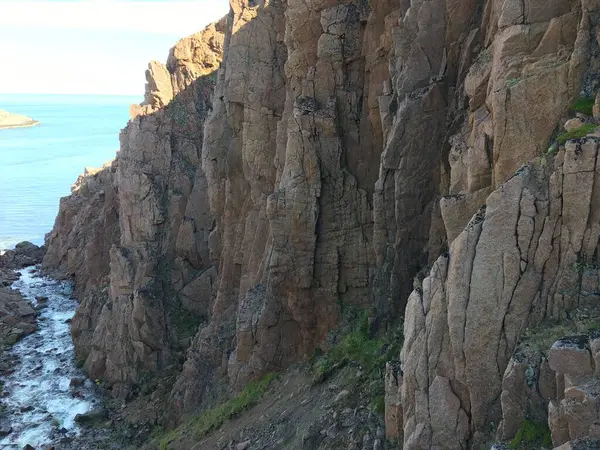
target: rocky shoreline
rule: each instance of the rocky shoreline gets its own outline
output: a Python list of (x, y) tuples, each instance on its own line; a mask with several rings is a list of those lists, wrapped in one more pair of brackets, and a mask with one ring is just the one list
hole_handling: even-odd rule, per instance
[(6, 111), (0, 110), (0, 129), (21, 128), (31, 127), (36, 126), (40, 124), (40, 122), (24, 115), (10, 113)]
[[(11, 288), (12, 283), (19, 278), (18, 270), (41, 263), (44, 249), (28, 242), (22, 242), (13, 250), (9, 250), (0, 256), (0, 349), (4, 349), (14, 344), (26, 335), (33, 333), (36, 329), (36, 312), (18, 291)], [(2, 364), (0, 364), (0, 375), (2, 372)]]
[[(60, 318), (45, 317), (44, 311), (54, 308), (50, 297), (35, 296), (36, 301), (32, 303), (24, 297), (28, 294), (17, 289), (22, 274), (28, 272), (36, 277), (42, 274), (36, 266), (41, 263), (45, 249), (28, 242), (23, 242), (16, 245), (15, 249), (6, 251), (0, 255), (0, 378), (0, 442), (5, 437), (17, 432), (11, 420), (5, 421), (12, 413), (9, 399), (18, 394), (13, 390), (18, 387), (7, 382), (11, 377), (21, 379), (19, 372), (25, 371), (32, 377), (39, 377), (46, 364), (45, 358), (53, 359), (50, 353), (58, 351), (59, 355), (52, 356), (66, 364), (64, 349), (49, 348), (49, 352), (36, 355), (15, 352), (15, 345), (24, 338), (37, 332), (40, 336), (31, 336), (39, 346), (45, 346), (43, 335), (49, 330), (44, 331), (44, 324), (53, 320), (63, 322)], [(70, 376), (69, 393), (75, 401), (87, 399), (93, 403), (92, 407), (88, 412), (77, 414), (74, 421), (79, 425), (78, 432), (74, 434), (61, 426), (55, 417), (48, 413), (47, 423), (51, 423), (54, 428), (46, 448), (60, 448), (66, 450), (85, 448), (92, 450), (108, 448), (118, 448), (131, 449), (138, 448), (131, 442), (139, 442), (145, 438), (149, 432), (149, 428), (129, 423), (122, 415), (120, 407), (108, 397), (102, 385), (88, 380), (77, 373), (66, 375), (70, 370), (65, 366), (55, 368), (53, 377)], [(25, 406), (17, 407), (16, 412), (18, 416), (33, 413), (43, 406), (38, 392), (28, 399)], [(48, 389), (47, 397), (56, 395), (64, 400), (64, 392), (51, 392), (52, 383), (42, 381), (39, 385), (40, 389)], [(24, 449), (43, 448), (27, 444)], [(49, 286), (51, 280), (42, 282), (41, 287)], [(36, 366), (29, 372), (28, 366)], [(65, 323), (71, 323), (70, 318)]]

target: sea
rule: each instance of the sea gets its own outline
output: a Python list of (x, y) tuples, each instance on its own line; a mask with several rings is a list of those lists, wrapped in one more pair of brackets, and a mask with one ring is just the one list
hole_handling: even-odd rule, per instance
[(16, 243), (27, 240), (38, 245), (43, 244), (45, 235), (52, 229), (58, 209), (60, 198), (70, 194), (70, 188), (86, 166), (97, 167), (114, 158), (119, 148), (119, 133), (129, 120), (129, 105), (142, 101), (141, 97), (129, 96), (44, 95), (0, 94), (0, 109), (13, 113), (23, 114), (39, 121), (40, 125), (29, 128), (0, 129), (0, 251), (13, 248)]

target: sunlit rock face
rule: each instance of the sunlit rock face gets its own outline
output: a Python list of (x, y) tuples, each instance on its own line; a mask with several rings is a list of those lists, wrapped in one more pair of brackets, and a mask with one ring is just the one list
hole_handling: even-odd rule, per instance
[(192, 315), (197, 318), (187, 321), (196, 324), (208, 315), (212, 288), (216, 273), (209, 255), (207, 240), (214, 223), (208, 204), (206, 180), (200, 163), (204, 121), (210, 109), (212, 93), (222, 53), (224, 22), (209, 25), (204, 31), (183, 39), (171, 50), (166, 66), (156, 62), (149, 63), (145, 99), (142, 104), (131, 108), (132, 119), (121, 133), (121, 147), (116, 160), (100, 170), (88, 170), (74, 186), (72, 195), (63, 199), (54, 229), (48, 236), (45, 268), (56, 268), (75, 277), (77, 293), (82, 302), (74, 319), (72, 329), (78, 358), (85, 362), (84, 369), (93, 379), (103, 379), (113, 386), (114, 395), (126, 397), (142, 375), (165, 369), (175, 361), (193, 332), (189, 326), (176, 326)]
[(407, 448), (483, 448), (490, 433), (486, 424), (502, 420), (502, 381), (522, 331), (546, 318), (561, 318), (581, 300), (564, 286), (578, 283), (569, 267), (579, 261), (594, 262), (600, 233), (595, 184), (597, 140), (573, 143), (538, 161), (577, 96), (595, 96), (598, 90), (598, 1), (427, 0), (255, 1), (232, 0), (229, 17), (176, 44), (166, 65), (150, 63), (144, 103), (131, 108), (132, 119), (121, 134), (121, 151), (112, 166), (93, 176), (63, 202), (56, 225), (48, 240), (47, 267), (58, 267), (75, 276), (82, 303), (72, 325), (76, 346), (88, 372), (111, 383), (116, 395), (127, 396), (145, 373), (178, 370), (169, 403), (175, 418), (212, 402), (224, 391), (238, 388), (267, 372), (279, 370), (310, 354), (340, 322), (345, 306), (371, 307), (381, 329), (404, 315), (405, 341), (401, 367), (388, 374), (387, 397), (395, 412), (388, 417)]

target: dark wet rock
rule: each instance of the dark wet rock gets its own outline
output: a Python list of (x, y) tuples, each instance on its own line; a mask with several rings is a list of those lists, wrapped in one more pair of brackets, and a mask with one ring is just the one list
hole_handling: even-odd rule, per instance
[(23, 447), (23, 450), (35, 450), (35, 447), (30, 446), (32, 445), (27, 444), (27, 445)]
[(0, 258), (0, 267), (10, 269), (20, 269), (41, 263), (44, 255), (45, 249), (29, 242), (21, 242), (15, 246), (15, 249), (6, 251)]
[(85, 379), (80, 377), (75, 377), (71, 379), (70, 383), (70, 387), (78, 387), (82, 386), (85, 382)]
[(13, 334), (9, 334), (8, 337), (3, 341), (10, 345), (15, 345), (13, 344), (17, 343), (21, 336), (20, 336), (16, 333), (11, 333)]
[(20, 412), (24, 413), (27, 412), (33, 411), (35, 408), (33, 406), (29, 405), (20, 408)]
[(8, 435), (12, 433), (12, 427), (6, 425), (4, 426), (0, 426), (0, 437), (3, 437)]
[(79, 414), (75, 416), (75, 422), (82, 425), (88, 425), (101, 422), (107, 419), (108, 417), (107, 411), (104, 409), (97, 409), (84, 414)]
[(2, 322), (7, 325), (9, 326), (13, 326), (17, 324), (18, 323), (18, 319), (11, 315), (7, 315), (2, 318)]
[(36, 329), (36, 328), (35, 324), (28, 323), (24, 322), (21, 322), (16, 325), (16, 329), (22, 330), (25, 334), (29, 334), (33, 333)]

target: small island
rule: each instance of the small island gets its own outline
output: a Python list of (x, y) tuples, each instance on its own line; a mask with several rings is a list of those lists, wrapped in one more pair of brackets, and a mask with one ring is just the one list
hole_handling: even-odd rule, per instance
[(40, 122), (33, 119), (24, 115), (10, 113), (2, 110), (0, 110), (0, 129), (30, 127), (34, 126), (39, 125)]

